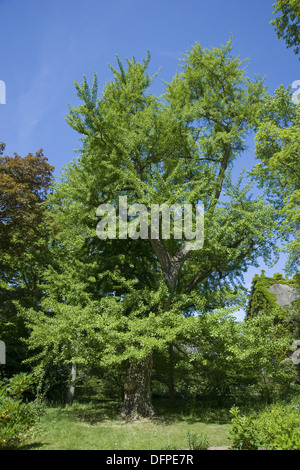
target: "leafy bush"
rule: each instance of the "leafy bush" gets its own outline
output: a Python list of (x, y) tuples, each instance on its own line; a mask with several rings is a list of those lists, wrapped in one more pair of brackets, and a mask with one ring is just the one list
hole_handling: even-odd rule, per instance
[(23, 393), (30, 388), (33, 383), (33, 380), (31, 376), (26, 374), (20, 374), (13, 376), (5, 385), (2, 381), (0, 384), (0, 448), (7, 448), (18, 445), (21, 442), (32, 435), (32, 426), (36, 423), (38, 416), (38, 409), (35, 403), (24, 403), (22, 399)]
[(245, 416), (240, 416), (240, 411), (238, 407), (233, 407), (230, 411), (233, 416), (232, 421), (232, 425), (230, 431), (232, 442), (232, 448), (239, 450), (257, 450), (259, 447), (258, 436), (258, 432), (255, 420), (253, 417)]
[(282, 407), (282, 405), (278, 404), (273, 405), (258, 417), (258, 423), (262, 437), (264, 441), (264, 447), (270, 450), (300, 450), (300, 403), (298, 403), (298, 407), (296, 404)]
[(270, 406), (263, 411), (253, 416), (241, 416), (239, 408), (230, 409), (233, 416), (232, 421), (232, 425), (230, 433), (232, 438), (233, 443), (232, 448), (242, 450), (253, 450), (261, 448), (269, 450), (300, 450), (300, 400), (287, 404), (277, 403)]
[(198, 434), (194, 432), (189, 431), (188, 433), (187, 431), (187, 436), (189, 448), (189, 450), (208, 450), (209, 446), (209, 444), (207, 438), (204, 434)]

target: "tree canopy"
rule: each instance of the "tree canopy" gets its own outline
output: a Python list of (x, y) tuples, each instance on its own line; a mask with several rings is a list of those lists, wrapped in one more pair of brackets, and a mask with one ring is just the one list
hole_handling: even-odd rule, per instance
[(1, 247), (0, 262), (0, 315), (1, 339), (6, 342), (8, 359), (6, 369), (18, 371), (25, 366), (21, 363), (27, 356), (27, 349), (22, 338), (28, 338), (28, 330), (25, 326), (23, 318), (18, 317), (17, 303), (27, 308), (39, 305), (42, 294), (39, 285), (45, 266), (50, 262), (48, 245), (49, 241), (50, 229), (44, 205), (52, 180), (54, 166), (50, 165), (40, 149), (35, 155), (30, 154), (23, 158), (16, 154), (12, 157), (3, 155), (5, 146), (1, 143), (0, 152), (0, 243)]
[(34, 155), (30, 154), (23, 158), (16, 154), (12, 157), (2, 155), (6, 146), (2, 143), (0, 146), (0, 239), (1, 247), (0, 270), (2, 279), (10, 280), (12, 283), (12, 276), (16, 276), (20, 268), (20, 264), (28, 249), (33, 243), (37, 243), (39, 239), (43, 237), (42, 226), (45, 215), (45, 210), (42, 203), (46, 199), (52, 180), (54, 167), (48, 164), (47, 159), (43, 154), (41, 150)]
[(253, 174), (260, 186), (266, 188), (269, 200), (277, 211), (280, 221), (279, 230), (284, 241), (284, 249), (288, 255), (286, 268), (289, 273), (296, 273), (299, 268), (300, 243), (299, 232), (300, 214), (299, 210), (300, 198), (300, 166), (299, 162), (300, 134), (300, 106), (292, 102), (291, 89), (280, 86), (275, 92), (273, 96), (265, 95), (261, 111), (261, 121), (256, 136), (256, 154), (258, 162), (254, 169)]

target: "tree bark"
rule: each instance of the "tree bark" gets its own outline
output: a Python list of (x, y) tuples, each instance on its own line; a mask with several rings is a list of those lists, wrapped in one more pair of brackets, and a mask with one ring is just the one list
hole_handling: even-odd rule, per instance
[(174, 256), (171, 256), (160, 239), (150, 239), (150, 243), (159, 261), (163, 274), (165, 280), (167, 285), (171, 292), (175, 291), (178, 278), (180, 270), (183, 264), (187, 259), (190, 253), (190, 248), (185, 244), (180, 248)]
[(169, 381), (168, 379), (169, 385), (170, 408), (175, 408), (176, 404), (175, 386), (174, 383), (174, 351), (173, 344), (170, 344), (169, 347)]
[(141, 361), (135, 363), (131, 363), (129, 367), (127, 376), (124, 385), (124, 396), (123, 407), (121, 413), (121, 417), (127, 419), (136, 420), (142, 417), (151, 417), (154, 415), (154, 411), (151, 400), (151, 379), (153, 359), (152, 358), (152, 353)]

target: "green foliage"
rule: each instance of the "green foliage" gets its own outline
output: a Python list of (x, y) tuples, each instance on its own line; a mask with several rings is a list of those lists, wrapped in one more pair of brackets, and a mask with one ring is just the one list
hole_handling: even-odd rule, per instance
[[(290, 359), (288, 359), (290, 354), (289, 347), (293, 342), (300, 337), (299, 306), (299, 298), (295, 300), (289, 305), (282, 308), (276, 302), (276, 295), (269, 292), (268, 288), (275, 284), (287, 285), (299, 292), (299, 275), (297, 274), (291, 279), (285, 279), (282, 275), (277, 273), (272, 277), (266, 277), (263, 271), (261, 276), (256, 275), (253, 280), (249, 303), (247, 309), (246, 323), (250, 326), (248, 322), (249, 317), (257, 317), (258, 320), (252, 324), (255, 332), (255, 323), (259, 324), (259, 328), (262, 327), (265, 321), (262, 317), (270, 318), (266, 322), (272, 325), (271, 330), (268, 326), (270, 336), (277, 343), (278, 353), (281, 349), (280, 355), (277, 358), (277, 368), (276, 365), (276, 353), (273, 357), (270, 355), (270, 364), (273, 364), (273, 371), (271, 375), (276, 376), (278, 381), (277, 386), (281, 383), (280, 387), (288, 392), (289, 384), (297, 384), (299, 381), (299, 368), (293, 366)], [(271, 380), (274, 387), (273, 394), (276, 388), (275, 383)], [(269, 333), (265, 330), (266, 335)], [(269, 349), (267, 345), (266, 351)]]
[(12, 377), (7, 383), (0, 383), (0, 448), (10, 448), (20, 445), (24, 440), (33, 435), (33, 427), (37, 422), (40, 409), (35, 402), (24, 403), (22, 397), (25, 392), (33, 386), (34, 380), (32, 376), (22, 373)]
[(188, 442), (189, 450), (208, 450), (209, 446), (209, 443), (206, 435), (202, 433), (200, 434), (192, 431), (188, 431), (187, 434), (187, 438)]
[(239, 387), (246, 383), (244, 367), (245, 365), (240, 357), (241, 351), (241, 343), (243, 336), (242, 325), (236, 323), (234, 317), (227, 310), (213, 311), (208, 314), (186, 320), (186, 340), (185, 344), (179, 344), (175, 346), (181, 354), (175, 369), (176, 383), (181, 386), (181, 392), (192, 396), (205, 394), (211, 396), (218, 400), (224, 400), (233, 394), (239, 393)]
[(256, 450), (259, 448), (259, 444), (257, 441), (258, 437), (254, 419), (249, 416), (241, 416), (240, 411), (238, 407), (234, 407), (230, 409), (232, 416), (232, 426), (230, 432), (230, 436), (232, 440), (232, 448), (238, 450)]
[(266, 312), (262, 315), (253, 317), (242, 323), (237, 323), (232, 315), (226, 309), (222, 311), (213, 311), (208, 314), (186, 319), (185, 342), (175, 344), (176, 352), (174, 374), (177, 390), (185, 396), (207, 395), (224, 402), (231, 400), (243, 403), (256, 397), (271, 400), (279, 396), (283, 396), (291, 391), (291, 384), (296, 382), (297, 371), (289, 358), (292, 341), (290, 331), (285, 322), (278, 322), (278, 311)]
[(278, 38), (282, 38), (285, 40), (287, 47), (294, 47), (295, 54), (298, 54), (300, 50), (300, 6), (298, 0), (277, 0), (273, 5), (275, 8), (273, 14), (279, 14), (275, 19), (270, 21), (270, 22), (275, 28)]
[(281, 274), (277, 273), (272, 277), (266, 277), (263, 270), (260, 277), (257, 273), (253, 278), (252, 283), (249, 302), (247, 309), (247, 316), (253, 316), (261, 314), (270, 314), (276, 310), (279, 318), (283, 318), (287, 316), (286, 311), (277, 304), (277, 300), (276, 295), (267, 289), (276, 284), (281, 284), (288, 285), (292, 287), (297, 287), (297, 283), (296, 276), (292, 279), (285, 279)]
[[(42, 313), (37, 316), (34, 310), (22, 313), (33, 332), (30, 338), (31, 348), (43, 349), (41, 354), (46, 358), (55, 353), (57, 359), (83, 364), (99, 359), (105, 366), (146, 357), (153, 349), (162, 350), (181, 338), (186, 330), (184, 316), (193, 311), (206, 312), (215, 307), (239, 301), (233, 282), (260, 256), (269, 259), (273, 250), (272, 231), (275, 226), (271, 208), (260, 198), (253, 200), (248, 194), (251, 185), (242, 186), (242, 176), (235, 185), (231, 179), (230, 170), (236, 157), (245, 150), (244, 140), (249, 130), (254, 127), (263, 88), (261, 80), (251, 81), (246, 75), (243, 61), (232, 56), (232, 45), (230, 40), (224, 47), (205, 50), (198, 43), (185, 56), (183, 68), (166, 87), (164, 95), (157, 97), (148, 91), (153, 78), (148, 76), (149, 56), (140, 63), (133, 58), (127, 61), (126, 69), (118, 58), (119, 71), (112, 67), (113, 79), (105, 86), (101, 98), (97, 98), (97, 78), (89, 88), (85, 76), (82, 85), (75, 84), (80, 106), (71, 108), (66, 121), (81, 135), (83, 144), (78, 161), (72, 162), (64, 171), (61, 183), (55, 185), (55, 192), (48, 199), (48, 207), (60, 230), (53, 244), (53, 256), (57, 261), (56, 268), (45, 273), (45, 297), (42, 302)], [(205, 245), (202, 250), (186, 250), (186, 240), (99, 240), (96, 236), (96, 209), (103, 201), (117, 206), (119, 195), (126, 195), (129, 203), (157, 204), (192, 203), (203, 201), (207, 212)]]
[(300, 450), (300, 416), (299, 399), (288, 404), (280, 403), (274, 403), (261, 412), (250, 416), (241, 415), (240, 410), (236, 407), (231, 410), (233, 418), (230, 433), (233, 443), (231, 448), (241, 450), (255, 450), (261, 448), (268, 450)]
[(263, 100), (260, 115), (261, 121), (258, 127), (256, 137), (256, 155), (258, 162), (251, 174), (258, 181), (259, 187), (265, 187), (268, 199), (273, 205), (276, 210), (279, 224), (278, 232), (284, 244), (284, 248), (288, 255), (287, 268), (288, 273), (297, 273), (299, 266), (300, 240), (299, 235), (300, 211), (299, 207), (300, 175), (299, 155), (300, 141), (300, 106), (292, 103), (291, 88), (285, 89), (282, 85), (275, 90), (274, 96), (266, 94)]
[(299, 403), (291, 406), (283, 406), (280, 404), (273, 404), (272, 406), (259, 416), (258, 421), (260, 432), (265, 443), (265, 447), (269, 450), (300, 450), (300, 410)]
[(252, 318), (245, 322), (245, 334), (241, 344), (240, 358), (243, 359), (245, 367), (244, 372), (248, 372), (253, 381), (253, 389), (263, 397), (267, 401), (273, 400), (277, 397), (284, 396), (291, 391), (291, 385), (295, 380), (296, 370), (289, 358), (290, 354), (291, 338), (290, 333), (285, 324), (278, 322), (278, 316), (276, 311), (270, 314)]

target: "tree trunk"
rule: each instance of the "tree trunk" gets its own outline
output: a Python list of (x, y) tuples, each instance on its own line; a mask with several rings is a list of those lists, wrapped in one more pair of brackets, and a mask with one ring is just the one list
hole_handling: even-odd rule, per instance
[(151, 400), (151, 389), (152, 357), (152, 353), (141, 361), (130, 364), (127, 376), (124, 385), (124, 398), (123, 407), (121, 412), (121, 416), (126, 419), (135, 420), (141, 417), (151, 417), (154, 415), (154, 411)]
[(168, 379), (169, 385), (170, 408), (175, 408), (176, 404), (175, 388), (174, 383), (174, 353), (173, 346), (171, 343), (169, 346), (169, 381)]

